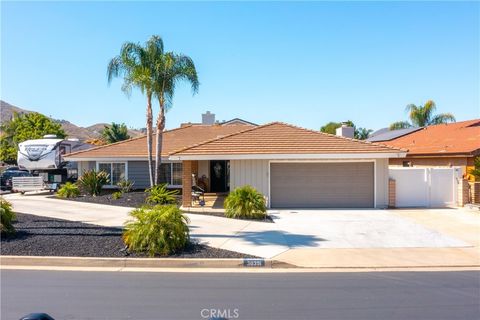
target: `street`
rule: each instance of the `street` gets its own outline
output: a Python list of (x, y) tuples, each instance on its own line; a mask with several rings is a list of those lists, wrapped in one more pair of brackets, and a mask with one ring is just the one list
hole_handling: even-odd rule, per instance
[(15, 319), (32, 312), (45, 312), (57, 319), (205, 319), (212, 318), (243, 319), (413, 319), (480, 319), (480, 273), (474, 271), (452, 272), (393, 272), (349, 273), (153, 273), (1, 270), (1, 320)]

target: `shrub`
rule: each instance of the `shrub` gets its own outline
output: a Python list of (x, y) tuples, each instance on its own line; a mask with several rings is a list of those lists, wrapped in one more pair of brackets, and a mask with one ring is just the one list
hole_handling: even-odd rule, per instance
[(7, 201), (4, 198), (0, 197), (0, 231), (9, 234), (9, 233), (13, 233), (15, 232), (15, 228), (13, 226), (13, 221), (15, 218), (15, 213), (13, 212), (11, 204)]
[(148, 193), (148, 195), (145, 201), (149, 204), (172, 204), (176, 202), (176, 198), (175, 196), (180, 192), (177, 190), (168, 190), (166, 186), (168, 186), (166, 184), (162, 184), (160, 185), (156, 185), (144, 191)]
[(120, 189), (121, 193), (127, 193), (131, 191), (133, 187), (134, 183), (134, 181), (128, 180), (121, 180), (121, 181), (117, 183), (117, 185)]
[(122, 192), (118, 191), (113, 193), (112, 194), (112, 199), (116, 200), (121, 198), (123, 194)]
[(69, 182), (68, 182), (65, 184), (58, 190), (57, 195), (58, 196), (64, 198), (68, 198), (77, 197), (80, 195), (80, 191), (77, 185), (73, 183)]
[(146, 207), (138, 208), (129, 213), (134, 220), (125, 222), (125, 229), (123, 233), (123, 239), (129, 250), (137, 252), (146, 252), (149, 256), (162, 255), (167, 255), (180, 251), (185, 247), (189, 240), (188, 218), (174, 205), (162, 206), (158, 205), (153, 207)]
[(109, 174), (103, 171), (98, 172), (94, 170), (86, 171), (82, 175), (78, 180), (78, 182), (84, 191), (93, 196), (98, 195), (101, 191), (102, 187), (109, 182)]
[(254, 188), (248, 185), (244, 186), (236, 189), (229, 194), (225, 200), (224, 204), (225, 212), (225, 216), (231, 218), (238, 218), (243, 219), (247, 218), (252, 219), (262, 219), (266, 217), (266, 206), (265, 201), (263, 195)]

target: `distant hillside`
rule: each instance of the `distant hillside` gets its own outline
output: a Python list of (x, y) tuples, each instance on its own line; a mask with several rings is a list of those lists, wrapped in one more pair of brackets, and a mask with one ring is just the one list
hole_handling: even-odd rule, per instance
[[(62, 120), (52, 119), (55, 121), (60, 123), (67, 134), (71, 138), (78, 138), (84, 140), (91, 138), (97, 138), (101, 136), (101, 132), (106, 124), (104, 123), (99, 123), (86, 127), (81, 127), (74, 124), (66, 120)], [(9, 122), (12, 118), (14, 113), (23, 114), (33, 112), (28, 110), (12, 105), (4, 101), (0, 100), (0, 123)], [(128, 133), (131, 137), (135, 137), (139, 136), (143, 134), (141, 131), (129, 129)]]

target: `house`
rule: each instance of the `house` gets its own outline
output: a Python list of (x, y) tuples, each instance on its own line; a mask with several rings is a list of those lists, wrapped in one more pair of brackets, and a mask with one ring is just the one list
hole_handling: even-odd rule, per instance
[[(314, 131), (279, 122), (274, 122), (265, 125), (235, 124), (185, 125), (176, 129), (165, 131), (162, 152), (162, 180), (171, 186), (183, 189), (182, 203), (184, 207), (192, 206), (191, 192), (193, 183), (202, 183), (208, 192), (224, 193), (244, 185), (252, 185), (266, 197), (269, 207), (321, 207), (344, 208), (350, 207), (381, 208), (387, 207), (389, 198), (389, 158), (404, 158), (407, 152), (397, 148)], [(78, 162), (80, 168), (105, 170), (111, 174), (112, 186), (122, 178), (134, 180), (136, 187), (147, 187), (149, 180), (147, 165), (146, 137), (142, 137), (67, 155), (68, 160)]]
[(435, 125), (421, 128), (411, 128), (386, 132), (375, 136), (368, 140), (372, 142), (378, 142), (389, 146), (408, 150), (407, 156), (401, 159), (397, 158), (391, 158), (389, 162), (391, 166), (416, 167), (452, 167), (457, 166), (462, 168), (462, 172), (465, 178), (468, 176), (468, 172), (474, 167), (474, 157), (480, 156), (480, 119), (452, 123)]
[(234, 118), (230, 120), (226, 121), (220, 121), (216, 120), (216, 118), (215, 114), (210, 112), (211, 111), (206, 111), (206, 113), (202, 114), (202, 122), (200, 123), (194, 123), (190, 122), (186, 123), (182, 123), (181, 126), (198, 125), (211, 125), (215, 124), (224, 125), (251, 125), (256, 126), (257, 124), (250, 122), (240, 118)]

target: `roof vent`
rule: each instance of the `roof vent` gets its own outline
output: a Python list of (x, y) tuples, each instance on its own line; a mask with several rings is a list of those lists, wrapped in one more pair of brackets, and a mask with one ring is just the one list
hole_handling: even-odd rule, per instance
[(58, 137), (54, 134), (46, 134), (48, 135), (44, 135), (43, 138), (46, 139), (55, 139)]

